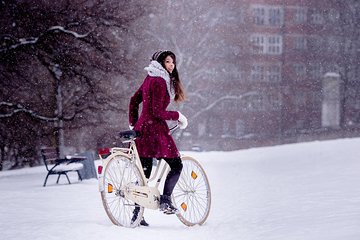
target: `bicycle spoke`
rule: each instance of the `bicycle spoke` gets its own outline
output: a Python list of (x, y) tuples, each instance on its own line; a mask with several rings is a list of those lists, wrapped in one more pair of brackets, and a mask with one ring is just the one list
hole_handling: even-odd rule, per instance
[(111, 192), (106, 190), (102, 192), (102, 197), (105, 209), (109, 217), (114, 224), (127, 227), (134, 227), (139, 222), (143, 212), (143, 207), (138, 206), (136, 207), (140, 207), (140, 211), (138, 215), (138, 219), (133, 223), (131, 221), (133, 216), (133, 212), (135, 208), (135, 203), (125, 198), (124, 189), (127, 185), (133, 183), (137, 185), (143, 186), (144, 185), (139, 169), (125, 156), (118, 155), (110, 159), (104, 171), (104, 188), (106, 189), (107, 185), (110, 184), (114, 187)]
[(201, 224), (205, 222), (210, 210), (210, 189), (207, 178), (204, 171), (197, 161), (191, 158), (183, 159), (183, 169), (181, 175), (177, 184), (175, 187), (173, 194), (175, 201), (176, 206), (181, 210), (177, 215), (182, 222), (187, 225), (190, 226), (197, 224)]

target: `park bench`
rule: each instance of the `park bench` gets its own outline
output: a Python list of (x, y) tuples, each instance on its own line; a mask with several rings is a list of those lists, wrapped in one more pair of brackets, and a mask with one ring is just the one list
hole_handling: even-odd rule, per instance
[(67, 156), (64, 158), (60, 158), (59, 156), (59, 152), (58, 148), (52, 147), (44, 147), (42, 148), (41, 149), (41, 154), (46, 168), (48, 172), (45, 179), (43, 186), (45, 187), (47, 182), (48, 177), (51, 175), (58, 175), (57, 182), (56, 181), (57, 185), (61, 176), (61, 175), (65, 175), (67, 179), (69, 184), (71, 184), (67, 173), (70, 172), (77, 172), (79, 181), (83, 181), (79, 171), (85, 166), (80, 162), (86, 159), (86, 157), (84, 156)]

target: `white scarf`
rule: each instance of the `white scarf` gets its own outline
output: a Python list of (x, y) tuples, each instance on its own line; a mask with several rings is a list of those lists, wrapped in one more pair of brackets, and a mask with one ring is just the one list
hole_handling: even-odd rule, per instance
[(174, 89), (171, 83), (170, 76), (169, 74), (163, 67), (160, 63), (154, 60), (149, 64), (149, 66), (144, 68), (147, 72), (149, 76), (156, 77), (160, 77), (164, 79), (166, 83), (167, 89), (167, 91), (169, 95), (172, 100), (174, 99), (175, 95)]

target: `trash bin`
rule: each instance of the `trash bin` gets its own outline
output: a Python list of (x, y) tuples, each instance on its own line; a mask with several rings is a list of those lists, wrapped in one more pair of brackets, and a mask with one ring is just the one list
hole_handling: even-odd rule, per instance
[(91, 151), (85, 151), (87, 152), (79, 153), (78, 155), (87, 157), (86, 158), (86, 160), (81, 161), (84, 167), (79, 171), (82, 178), (83, 179), (87, 179), (96, 178), (97, 180), (97, 175), (95, 166), (94, 162), (95, 158), (94, 153)]

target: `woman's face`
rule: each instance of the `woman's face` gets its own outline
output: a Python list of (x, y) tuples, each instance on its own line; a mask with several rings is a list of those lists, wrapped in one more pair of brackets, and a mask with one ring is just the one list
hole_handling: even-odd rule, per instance
[(166, 70), (170, 73), (172, 73), (175, 67), (175, 64), (171, 56), (167, 56), (164, 61), (164, 63)]

